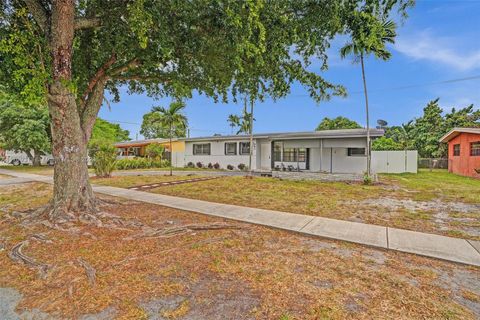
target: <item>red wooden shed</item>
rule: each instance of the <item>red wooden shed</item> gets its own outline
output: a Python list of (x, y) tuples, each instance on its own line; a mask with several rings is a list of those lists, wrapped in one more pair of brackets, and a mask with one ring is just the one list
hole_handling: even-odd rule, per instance
[(471, 177), (480, 178), (480, 128), (454, 128), (441, 138), (440, 142), (448, 143), (448, 170), (453, 173)]

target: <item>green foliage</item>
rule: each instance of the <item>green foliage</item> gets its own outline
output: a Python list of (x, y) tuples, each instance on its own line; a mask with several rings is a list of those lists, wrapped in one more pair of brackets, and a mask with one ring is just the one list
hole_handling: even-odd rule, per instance
[(166, 136), (162, 136), (163, 138), (184, 137), (188, 125), (188, 121), (186, 117), (183, 113), (186, 106), (182, 101), (175, 101), (170, 104), (168, 108), (160, 107), (153, 107), (151, 113), (155, 113), (154, 124), (161, 128), (161, 132), (167, 134)]
[[(156, 111), (152, 109), (152, 111), (144, 115), (142, 123), (140, 132), (146, 139), (163, 138), (169, 138), (169, 132), (170, 128), (167, 124), (161, 112)], [(183, 125), (176, 125), (172, 126), (172, 137), (186, 137), (186, 123)]]
[(145, 148), (145, 152), (148, 158), (151, 158), (157, 160), (161, 160), (164, 152), (165, 152), (165, 147), (159, 144), (150, 144)]
[(324, 130), (348, 129), (352, 129), (361, 128), (361, 126), (355, 121), (342, 116), (338, 116), (338, 117), (332, 119), (327, 117), (324, 118), (317, 127), (316, 129), (317, 131)]
[(116, 169), (121, 170), (141, 169), (152, 168), (164, 168), (169, 166), (169, 161), (167, 160), (156, 159), (138, 158), (134, 158), (130, 159), (126, 158), (117, 160), (116, 165)]
[(117, 149), (111, 143), (103, 141), (97, 140), (92, 140), (90, 144), (89, 154), (92, 159), (92, 165), (95, 171), (96, 176), (104, 178), (109, 177), (115, 168), (117, 153)]
[(387, 151), (404, 150), (401, 144), (390, 138), (384, 136), (373, 140), (372, 145), (372, 150), (377, 151)]
[(100, 118), (97, 118), (94, 126), (92, 132), (91, 140), (101, 140), (111, 142), (117, 142), (129, 140), (129, 131), (121, 128), (119, 124), (114, 124)]
[(366, 185), (371, 185), (373, 183), (372, 176), (365, 172), (363, 176), (363, 184)]
[(30, 151), (33, 150), (35, 154), (51, 153), (49, 117), (47, 108), (43, 105), (31, 104), (27, 104), (21, 101), (15, 99), (0, 92), (0, 146), (5, 149), (17, 150), (25, 152), (31, 156)]
[(439, 142), (439, 139), (449, 131), (455, 127), (480, 127), (480, 110), (474, 110), (473, 105), (458, 109), (452, 108), (450, 112), (444, 113), (443, 109), (439, 106), (439, 98), (429, 102), (423, 110), (423, 115), (401, 126), (395, 126), (387, 128), (384, 140), (376, 139), (373, 144), (373, 148), (379, 148), (378, 143), (384, 143), (387, 139), (391, 139), (398, 146), (398, 150), (402, 150), (413, 149), (418, 150), (420, 157), (427, 158), (447, 157), (447, 151), (446, 145)]
[[(117, 1), (84, 0), (74, 2), (77, 17), (88, 18), (94, 15), (100, 18), (102, 26), (76, 30), (73, 46), (73, 77), (69, 86), (79, 100), (87, 92), (90, 81), (97, 72), (115, 53), (115, 61), (104, 73), (109, 75), (106, 87), (117, 101), (120, 97), (118, 87), (122, 85), (127, 87), (130, 93), (144, 93), (156, 97), (168, 96), (189, 97), (195, 91), (218, 100), (227, 101), (230, 92), (235, 100), (239, 93), (248, 92), (254, 100), (262, 99), (267, 95), (278, 98), (288, 95), (292, 84), (297, 82), (306, 87), (312, 97), (317, 101), (328, 99), (335, 95), (345, 95), (344, 87), (327, 82), (318, 72), (309, 71), (308, 67), (314, 58), (318, 58), (322, 64), (321, 70), (327, 70), (327, 51), (334, 36), (350, 31), (357, 20), (369, 20), (381, 13), (383, 17), (397, 9), (403, 14), (412, 0), (372, 1), (355, 0), (349, 1), (305, 1), (289, 0), (275, 1), (253, 0), (244, 1), (214, 0), (175, 1), (171, 0), (157, 1), (142, 0), (132, 1)], [(51, 77), (51, 48), (46, 34), (28, 11), (24, 1), (6, 1), (0, 14), (0, 81), (7, 84), (9, 91), (20, 93), (24, 98), (45, 100), (46, 89)], [(48, 15), (51, 7), (45, 9)]]
[(360, 57), (372, 54), (376, 57), (386, 61), (391, 57), (391, 53), (387, 50), (386, 45), (388, 43), (394, 43), (396, 35), (396, 26), (394, 22), (383, 17), (379, 17), (371, 14), (372, 13), (359, 11), (352, 14), (349, 20), (349, 28), (351, 32), (352, 41), (341, 48), (340, 53), (343, 58), (350, 55), (354, 55), (356, 57)]

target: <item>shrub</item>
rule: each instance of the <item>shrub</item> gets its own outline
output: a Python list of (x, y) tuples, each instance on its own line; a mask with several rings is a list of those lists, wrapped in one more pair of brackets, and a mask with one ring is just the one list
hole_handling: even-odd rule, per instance
[(90, 143), (89, 150), (89, 154), (92, 160), (92, 166), (94, 167), (95, 175), (102, 178), (110, 177), (115, 167), (116, 163), (117, 149), (111, 143), (95, 140)]
[(227, 169), (229, 170), (233, 170), (234, 168), (234, 166), (233, 166), (229, 164), (228, 166), (227, 164)]
[(116, 164), (116, 168), (120, 170), (142, 169), (149, 168), (159, 168), (168, 167), (169, 165), (169, 161), (167, 160), (159, 160), (143, 158), (132, 158), (130, 159), (122, 159), (118, 160)]
[(208, 166), (209, 169), (213, 169), (213, 164), (211, 163), (209, 163)]
[(197, 168), (202, 168), (203, 166), (203, 164), (201, 162), (197, 162), (196, 164)]
[(186, 166), (188, 168), (195, 168), (195, 164), (192, 162), (188, 162)]
[(214, 169), (218, 169), (216, 170), (220, 169), (220, 164), (218, 163), (216, 163), (213, 165)]
[(242, 171), (246, 170), (247, 168), (247, 166), (245, 164), (241, 163), (238, 165), (238, 169)]
[(161, 160), (164, 153), (165, 149), (162, 145), (154, 143), (149, 145), (145, 148), (145, 153), (148, 158), (152, 158), (157, 160)]
[(365, 172), (363, 176), (363, 184), (366, 185), (371, 185), (372, 183), (372, 177)]

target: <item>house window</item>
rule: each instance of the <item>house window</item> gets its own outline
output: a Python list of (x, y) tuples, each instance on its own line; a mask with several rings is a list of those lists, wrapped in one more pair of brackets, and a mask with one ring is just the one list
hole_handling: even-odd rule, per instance
[(480, 156), (480, 141), (475, 141), (477, 142), (472, 142), (470, 145), (470, 155), (473, 156)]
[(454, 145), (453, 146), (453, 156), (460, 156), (460, 144), (456, 144)]
[(237, 153), (237, 143), (235, 142), (231, 143), (225, 143), (225, 155), (236, 155)]
[(210, 155), (210, 143), (207, 143), (203, 144), (193, 144), (193, 154), (196, 155)]
[(240, 142), (239, 145), (239, 154), (242, 155), (250, 154), (250, 142)]
[(284, 148), (283, 153), (283, 161), (286, 162), (306, 162), (306, 149), (304, 148)]
[(275, 142), (274, 145), (274, 149), (273, 160), (276, 161), (283, 161), (281, 160), (282, 148), (282, 143), (279, 143)]
[(366, 155), (365, 148), (348, 148), (348, 156), (364, 156)]

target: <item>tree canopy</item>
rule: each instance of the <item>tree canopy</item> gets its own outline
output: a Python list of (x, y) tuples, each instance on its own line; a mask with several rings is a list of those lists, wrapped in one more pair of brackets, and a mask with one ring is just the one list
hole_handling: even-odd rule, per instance
[(48, 110), (45, 106), (33, 104), (30, 105), (1, 93), (0, 94), (0, 146), (4, 149), (25, 152), (34, 165), (40, 165), (40, 155), (50, 153), (51, 144), (50, 143), (50, 122)]
[(480, 127), (480, 110), (475, 110), (473, 104), (459, 109), (453, 108), (446, 114), (439, 104), (439, 98), (431, 101), (424, 107), (422, 116), (414, 119), (400, 126), (395, 126), (387, 128), (384, 138), (375, 140), (372, 147), (376, 150), (400, 150), (413, 149), (418, 150), (420, 157), (430, 158), (447, 157), (447, 149), (445, 144), (439, 142), (439, 139), (449, 131), (455, 127)]
[[(146, 139), (163, 138), (169, 138), (169, 127), (164, 126), (166, 125), (161, 121), (161, 116), (158, 112), (152, 111), (144, 114), (140, 132)], [(175, 127), (173, 134), (174, 137), (186, 137), (186, 127), (182, 127), (178, 126), (180, 127)]]
[(320, 122), (316, 129), (317, 131), (324, 130), (348, 129), (352, 129), (361, 128), (361, 126), (355, 121), (342, 116), (339, 116), (335, 118), (330, 118), (326, 117)]
[(119, 124), (112, 123), (100, 118), (97, 118), (94, 125), (92, 132), (91, 140), (101, 140), (111, 142), (118, 142), (123, 141), (130, 140), (129, 135), (129, 131), (121, 128)]

